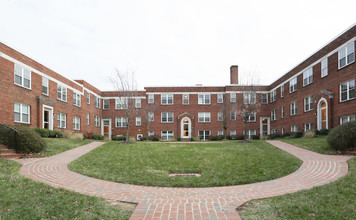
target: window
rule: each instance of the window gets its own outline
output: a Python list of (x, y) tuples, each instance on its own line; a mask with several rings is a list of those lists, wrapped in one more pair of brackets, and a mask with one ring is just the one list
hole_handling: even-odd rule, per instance
[(73, 105), (76, 105), (74, 106), (80, 107), (81, 105), (81, 98), (80, 94), (78, 94), (74, 92), (73, 93)]
[(230, 112), (230, 120), (236, 120), (236, 112)]
[(98, 116), (94, 116), (94, 124), (96, 127), (100, 127), (100, 117)]
[(58, 111), (57, 116), (57, 127), (60, 128), (65, 129), (66, 127), (66, 114), (62, 113), (59, 113)]
[(277, 114), (276, 109), (275, 109), (271, 111), (271, 121), (273, 121), (277, 120)]
[(135, 99), (135, 108), (141, 108), (141, 99)]
[(304, 72), (303, 73), (303, 86), (305, 86), (311, 84), (313, 81), (313, 69), (312, 67), (308, 69)]
[(341, 84), (340, 85), (340, 102), (347, 101), (355, 98), (355, 80), (352, 80), (345, 82)]
[(115, 109), (128, 109), (128, 98), (126, 97), (122, 97), (115, 99)]
[(67, 102), (67, 88), (58, 84), (57, 87), (57, 99), (62, 101)]
[(297, 77), (294, 77), (294, 78), (290, 80), (289, 85), (290, 83), (290, 93), (291, 93), (297, 90)]
[(263, 93), (262, 95), (261, 93), (261, 103), (264, 104), (268, 104), (268, 94), (267, 93)]
[(90, 125), (90, 113), (87, 113), (86, 119), (87, 123), (87, 125)]
[(328, 58), (325, 58), (325, 59), (321, 61), (321, 76), (322, 78), (328, 75)]
[(305, 123), (304, 125), (304, 129), (305, 133), (307, 131), (313, 130), (313, 123), (309, 122), (310, 123)]
[(223, 94), (217, 94), (217, 103), (223, 103)]
[(153, 104), (154, 102), (154, 94), (148, 94), (148, 102), (149, 104)]
[(252, 91), (248, 91), (250, 92), (244, 92), (243, 95), (244, 100), (244, 104), (255, 104), (256, 102), (256, 93)]
[(281, 97), (282, 99), (284, 96), (284, 85), (285, 84), (281, 85), (280, 89)]
[(277, 129), (272, 129), (271, 132), (272, 134), (276, 134), (277, 133)]
[(244, 132), (248, 139), (251, 139), (252, 136), (256, 135), (256, 130), (245, 130), (245, 132)]
[(96, 96), (94, 98), (94, 105), (95, 107), (100, 109), (100, 98)]
[(277, 93), (277, 92), (278, 91), (275, 90), (271, 91), (270, 95), (270, 99), (271, 103), (275, 101), (276, 101)]
[(103, 100), (103, 109), (106, 110), (110, 109), (110, 100)]
[(236, 101), (236, 93), (230, 93), (230, 101), (231, 103), (235, 103)]
[(169, 141), (171, 137), (172, 139), (173, 135), (173, 131), (162, 131), (161, 134), (162, 140), (165, 141)]
[(42, 78), (42, 94), (47, 95), (48, 97), (49, 93), (49, 80), (47, 78), (43, 77)]
[(172, 123), (173, 121), (173, 112), (162, 112), (161, 115), (161, 122), (164, 123)]
[(31, 71), (26, 69), (21, 66), (17, 64), (15, 64), (14, 69), (14, 75), (15, 79), (14, 80), (16, 85), (18, 85), (26, 88), (31, 89)]
[(211, 119), (210, 115), (210, 112), (199, 112), (198, 115), (198, 122), (210, 122), (210, 117)]
[(354, 62), (355, 58), (354, 57), (354, 42), (352, 42), (352, 43), (341, 49), (338, 53), (338, 57), (339, 69), (353, 62)]
[(298, 130), (298, 129), (297, 125), (292, 125), (291, 128), (291, 132), (297, 132)]
[(148, 131), (148, 136), (152, 137), (153, 135), (154, 137), (154, 131)]
[(218, 121), (223, 121), (223, 112), (218, 112)]
[(161, 104), (164, 105), (173, 105), (173, 94), (161, 94)]
[(188, 105), (189, 103), (189, 94), (183, 94), (182, 97), (182, 104), (184, 105)]
[(340, 117), (340, 125), (341, 125), (348, 122), (353, 121), (355, 121), (356, 120), (355, 115), (350, 115), (352, 116), (346, 116)]
[(307, 96), (309, 97), (304, 98), (304, 112), (307, 112), (312, 110), (313, 108), (313, 97), (311, 96)]
[(73, 119), (73, 129), (76, 130), (80, 130), (80, 118), (76, 116), (74, 116)]
[(90, 104), (90, 94), (91, 93), (87, 92), (87, 98), (86, 96), (87, 102), (87, 104)]
[(29, 124), (30, 122), (30, 106), (27, 104), (19, 103), (15, 103), (14, 106), (14, 121), (17, 122)]
[(281, 108), (281, 118), (284, 118), (285, 116), (285, 108), (283, 105)]
[(292, 116), (297, 114), (297, 102), (292, 102), (290, 105), (290, 115)]
[(281, 130), (282, 136), (285, 132), (285, 129), (284, 126)]
[(135, 123), (136, 121), (136, 126), (141, 126), (141, 117), (136, 117)]
[(236, 130), (230, 130), (230, 136), (236, 137)]
[(154, 122), (154, 112), (149, 112), (148, 114), (149, 122)]
[(248, 113), (250, 112), (245, 112), (244, 117), (244, 118), (246, 121), (247, 122), (255, 122), (256, 120), (256, 112), (252, 112)]
[(224, 134), (223, 130), (218, 130), (218, 136), (220, 136), (224, 135)]
[(200, 140), (208, 140), (210, 135), (210, 130), (200, 130), (199, 133)]
[(124, 128), (128, 126), (128, 124), (127, 117), (116, 117), (115, 120), (115, 125), (116, 127), (120, 127)]
[(198, 104), (210, 104), (210, 94), (199, 94), (198, 97)]

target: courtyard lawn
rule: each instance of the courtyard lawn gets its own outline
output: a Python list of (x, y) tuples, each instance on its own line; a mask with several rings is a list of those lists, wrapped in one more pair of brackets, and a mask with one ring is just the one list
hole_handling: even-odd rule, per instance
[(112, 206), (109, 202), (102, 199), (51, 187), (47, 185), (33, 181), (24, 177), (18, 173), (19, 169), (22, 166), (20, 164), (10, 160), (0, 159), (0, 219), (128, 219), (133, 211), (123, 210), (117, 207)]
[[(116, 182), (135, 184), (139, 185), (181, 187), (198, 187), (223, 186), (244, 184), (264, 181), (278, 178), (290, 174), (299, 168), (301, 161), (293, 156), (263, 141), (254, 141), (249, 144), (241, 144), (234, 141), (221, 143), (150, 143), (140, 142), (132, 144), (120, 144), (117, 142), (109, 142), (88, 153), (70, 164), (69, 168), (73, 171), (89, 176)], [(200, 173), (201, 177), (169, 177), (169, 173)]]
[(338, 152), (332, 149), (329, 145), (326, 139), (326, 135), (325, 137), (305, 138), (292, 138), (288, 139), (288, 138), (281, 139), (281, 141), (300, 147), (308, 150), (322, 154), (338, 154)]
[(46, 157), (58, 154), (65, 151), (84, 145), (92, 142), (92, 140), (79, 140), (75, 139), (57, 138), (44, 138), (47, 143), (47, 147), (45, 151), (38, 154), (35, 154), (31, 156), (34, 157)]

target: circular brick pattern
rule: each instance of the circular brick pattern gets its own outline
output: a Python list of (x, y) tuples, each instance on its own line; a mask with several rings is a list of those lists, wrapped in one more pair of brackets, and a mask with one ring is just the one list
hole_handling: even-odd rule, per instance
[(48, 184), (54, 187), (58, 187), (93, 196), (101, 197), (107, 199), (127, 202), (138, 203), (138, 204), (130, 219), (240, 219), (236, 209), (237, 207), (250, 200), (277, 196), (302, 190), (329, 183), (347, 174), (348, 170), (348, 165), (346, 161), (352, 157), (348, 156), (339, 156), (323, 155), (303, 149), (278, 141), (267, 141), (271, 144), (301, 159), (303, 163), (299, 169), (293, 173), (284, 177), (274, 180), (251, 184), (234, 186), (202, 188), (179, 188), (139, 186), (112, 182), (89, 177), (70, 171), (67, 166), (72, 161), (104, 143), (100, 142), (95, 142), (46, 158), (21, 159), (15, 160), (23, 164), (19, 172), (23, 175), (34, 180)]

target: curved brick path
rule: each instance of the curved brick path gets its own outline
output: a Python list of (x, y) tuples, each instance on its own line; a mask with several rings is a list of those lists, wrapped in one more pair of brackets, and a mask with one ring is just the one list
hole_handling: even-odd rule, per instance
[(275, 146), (290, 153), (303, 160), (302, 166), (295, 172), (287, 176), (277, 179), (253, 184), (222, 187), (200, 188), (177, 188), (140, 186), (110, 182), (89, 177), (68, 170), (67, 164), (104, 143), (94, 142), (62, 153), (48, 158), (32, 159), (24, 159), (16, 160), (23, 165), (20, 170), (20, 173), (27, 177), (50, 185), (55, 187), (59, 187), (85, 194), (101, 197), (107, 199), (138, 203), (138, 204), (130, 219), (241, 219), (236, 211), (237, 207), (250, 200), (271, 197), (290, 193), (320, 185), (326, 184), (335, 180), (347, 174), (348, 170), (348, 165), (346, 161), (352, 157), (348, 156), (335, 156), (323, 155), (306, 150), (278, 141), (267, 141)]

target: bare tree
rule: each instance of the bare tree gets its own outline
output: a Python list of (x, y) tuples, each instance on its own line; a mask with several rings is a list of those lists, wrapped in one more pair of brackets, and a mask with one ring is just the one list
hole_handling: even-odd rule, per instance
[(156, 106), (153, 104), (149, 104), (147, 100), (145, 107), (142, 112), (142, 121), (145, 123), (146, 131), (150, 131), (149, 130), (150, 123), (154, 121), (154, 115), (156, 111)]
[(128, 143), (129, 141), (129, 132), (131, 124), (131, 120), (135, 117), (136, 113), (135, 108), (135, 96), (136, 98), (138, 93), (137, 90), (137, 85), (134, 72), (120, 72), (119, 70), (115, 69), (116, 74), (115, 75), (111, 80), (114, 87), (116, 91), (118, 91), (119, 98), (115, 101), (116, 108), (121, 109), (124, 113), (125, 118), (126, 122), (125, 121), (121, 122), (126, 126), (126, 141), (124, 142)]
[(236, 102), (231, 102), (230, 97), (227, 97), (227, 94), (224, 94), (223, 97), (223, 103), (220, 108), (218, 115), (219, 119), (217, 119), (221, 121), (224, 130), (225, 138), (226, 140), (226, 132), (229, 126), (230, 126), (231, 118), (231, 113), (236, 111), (237, 109)]

